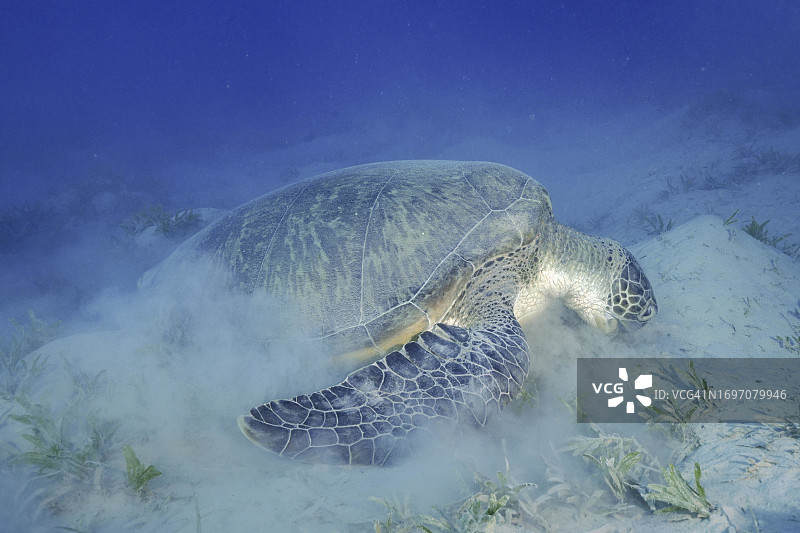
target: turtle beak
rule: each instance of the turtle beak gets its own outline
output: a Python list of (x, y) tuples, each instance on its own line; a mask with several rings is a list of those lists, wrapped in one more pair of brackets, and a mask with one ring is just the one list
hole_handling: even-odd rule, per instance
[(639, 329), (652, 319), (657, 313), (657, 306), (654, 300), (654, 301), (638, 314), (634, 319), (628, 320), (618, 320), (626, 332), (627, 331), (634, 331)]
[(647, 306), (645, 310), (640, 313), (638, 317), (639, 323), (641, 325), (643, 325), (657, 314), (657, 305), (654, 299), (653, 299), (651, 304)]

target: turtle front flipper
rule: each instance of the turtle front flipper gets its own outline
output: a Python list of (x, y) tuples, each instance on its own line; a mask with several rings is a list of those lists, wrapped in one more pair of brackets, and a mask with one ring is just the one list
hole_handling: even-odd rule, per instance
[(239, 417), (239, 427), (252, 442), (268, 450), (298, 460), (340, 464), (385, 465), (400, 459), (410, 451), (410, 438), (418, 431), (432, 430), (439, 423), (447, 421), (458, 426), (463, 422), (483, 426), (491, 414), (502, 409), (520, 388), (528, 373), (529, 363), (528, 347), (519, 324), (509, 309), (503, 316), (470, 329), (441, 324), (379, 360), (352, 373), (341, 384), (307, 395), (301, 395), (289, 400), (278, 400), (253, 408), (248, 415)]

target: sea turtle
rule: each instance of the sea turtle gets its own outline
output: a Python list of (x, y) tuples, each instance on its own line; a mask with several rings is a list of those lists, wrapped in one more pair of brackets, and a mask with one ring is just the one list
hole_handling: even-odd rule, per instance
[(549, 194), (538, 181), (508, 166), (486, 162), (398, 161), (351, 167), (299, 181), (258, 198), (230, 212), (197, 235), (190, 245), (226, 268), (231, 288), (292, 305), (302, 330), (325, 341), (334, 353), (353, 355), (365, 365), (331, 388), (259, 405), (237, 420), (242, 431), (255, 445), (297, 460), (366, 465), (387, 465), (408, 454), (414, 434), (433, 430), (441, 423), (482, 426), (517, 394), (529, 372), (529, 348), (518, 319), (539, 310), (549, 298), (559, 297), (587, 322), (610, 333), (622, 326), (641, 326), (658, 312), (651, 285), (634, 257), (616, 241), (588, 236), (558, 223), (553, 217)]

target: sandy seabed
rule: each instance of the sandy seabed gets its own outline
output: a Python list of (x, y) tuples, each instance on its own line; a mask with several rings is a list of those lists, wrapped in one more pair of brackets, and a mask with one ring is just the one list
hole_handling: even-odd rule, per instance
[[(620, 142), (619, 124), (598, 124), (596, 141), (588, 134), (573, 145), (556, 139), (551, 152), (519, 149), (488, 139), (464, 139), (436, 156), (440, 158), (468, 158), (472, 154), (521, 168), (551, 189), (557, 219), (591, 233), (613, 237), (630, 247), (652, 282), (659, 304), (658, 318), (634, 334), (611, 339), (580, 324), (557, 304), (525, 325), (533, 355), (532, 376), (539, 385), (536, 405), (513, 405), (482, 432), (469, 432), (455, 442), (436, 443), (404, 465), (392, 468), (347, 468), (294, 463), (266, 453), (250, 444), (236, 428), (236, 416), (263, 400), (314, 390), (343, 378), (342, 369), (320, 363), (320, 357), (296, 345), (265, 346), (257, 341), (259, 327), (282, 327), (278, 316), (273, 324), (254, 324), (237, 298), (205, 293), (202, 283), (179, 292), (143, 292), (137, 295), (103, 294), (93, 304), (104, 319), (91, 331), (53, 340), (26, 358), (48, 357), (43, 372), (23, 385), (31, 413), (51, 413), (55, 432), (71, 443), (84, 443), (108, 434), (103, 461), (84, 468), (49, 470), (12, 462), (4, 464), (0, 492), (7, 531), (51, 531), (54, 526), (79, 531), (373, 531), (375, 521), (387, 521), (387, 508), (373, 497), (412, 513), (432, 515), (476, 491), (472, 476), (476, 471), (491, 480), (507, 469), (516, 481), (537, 483), (521, 491), (530, 506), (548, 493), (556, 499), (553, 471), (559, 470), (576, 491), (571, 504), (544, 508), (537, 521), (508, 512), (497, 531), (538, 529), (602, 531), (631, 530), (696, 531), (787, 531), (800, 527), (800, 450), (797, 427), (724, 424), (691, 425), (695, 444), (676, 466), (691, 485), (694, 462), (703, 466), (701, 483), (714, 508), (708, 518), (651, 514), (642, 504), (607, 514), (596, 512), (602, 506), (580, 498), (578, 487), (607, 490), (590, 464), (560, 449), (586, 431), (560, 403), (574, 388), (574, 364), (577, 357), (798, 357), (777, 341), (800, 328), (800, 263), (794, 258), (749, 236), (742, 228), (749, 218), (768, 219), (774, 234), (799, 233), (800, 172), (761, 173), (752, 180), (717, 188), (678, 185), (678, 176), (717, 161), (724, 167), (741, 143), (735, 133), (715, 139), (686, 132), (679, 113), (629, 126), (637, 132)], [(25, 411), (20, 403), (2, 399), (0, 429), (7, 459), (31, 450), (31, 424), (18, 419)], [(122, 446), (128, 443), (144, 465), (154, 464), (160, 472), (139, 494), (128, 488)], [(795, 153), (800, 145), (800, 129), (764, 132), (752, 145)], [(646, 449), (663, 460), (682, 445), (664, 438)], [(319, 140), (300, 176), (326, 170), (315, 158)], [(648, 441), (646, 428), (638, 427), (621, 436)], [(373, 153), (371, 160), (391, 159), (399, 149)], [(660, 215), (663, 227), (648, 227), (647, 217)], [(266, 155), (241, 164), (263, 168)], [(616, 499), (605, 493), (605, 507), (615, 507)], [(738, 208), (738, 222), (724, 222)]]

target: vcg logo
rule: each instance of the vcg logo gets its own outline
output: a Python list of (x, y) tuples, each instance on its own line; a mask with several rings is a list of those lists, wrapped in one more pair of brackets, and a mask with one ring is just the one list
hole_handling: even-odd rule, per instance
[[(608, 408), (614, 408), (620, 405), (624, 400), (624, 382), (628, 382), (628, 374), (626, 368), (622, 367), (619, 370), (619, 378), (623, 382), (609, 383), (592, 383), (595, 394), (600, 394), (601, 391), (608, 395), (615, 394), (616, 396), (608, 399)], [(635, 379), (634, 384), (634, 390), (643, 390), (652, 387), (652, 374), (642, 374)], [(635, 396), (639, 403), (646, 407), (650, 406), (652, 402), (651, 398), (637, 393)], [(635, 406), (633, 401), (626, 401), (626, 413), (635, 413)]]

